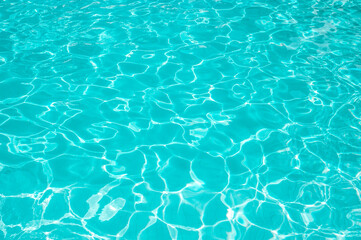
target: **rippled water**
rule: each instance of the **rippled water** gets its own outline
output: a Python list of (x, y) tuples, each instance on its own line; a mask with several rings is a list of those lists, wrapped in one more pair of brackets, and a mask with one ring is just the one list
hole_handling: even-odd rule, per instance
[(100, 1), (88, 0), (75, 1), (5, 0), (0, 5), (0, 239), (210, 239), (361, 239), (361, 84), (361, 2), (349, 0), (232, 1), (228, 0), (141, 1), (119, 0)]

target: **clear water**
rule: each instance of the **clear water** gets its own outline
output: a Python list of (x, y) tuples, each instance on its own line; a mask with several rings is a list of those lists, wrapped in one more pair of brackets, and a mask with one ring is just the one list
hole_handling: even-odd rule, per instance
[(242, 239), (246, 240), (285, 239), (361, 239), (361, 94), (361, 5), (360, 1), (316, 0), (265, 1), (187, 0), (182, 1), (78, 0), (74, 1), (6, 0), (0, 4), (0, 239), (185, 239)]

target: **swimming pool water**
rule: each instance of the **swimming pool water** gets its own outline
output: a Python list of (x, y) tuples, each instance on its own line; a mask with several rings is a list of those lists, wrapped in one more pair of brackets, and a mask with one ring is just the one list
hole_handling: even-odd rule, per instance
[(248, 240), (279, 239), (361, 239), (361, 2), (353, 0), (238, 1), (234, 0), (107, 0), (48, 0), (4, 0), (0, 5), (0, 239), (150, 239), (206, 239), (239, 239)]

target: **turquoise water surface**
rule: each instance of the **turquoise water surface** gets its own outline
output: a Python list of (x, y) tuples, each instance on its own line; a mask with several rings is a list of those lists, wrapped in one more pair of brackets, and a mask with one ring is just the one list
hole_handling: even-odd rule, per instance
[(356, 0), (283, 0), (263, 1), (209, 0), (138, 0), (27, 0), (0, 1), (0, 239), (18, 240), (39, 239), (127, 239), (155, 240), (172, 239), (188, 240), (239, 239), (245, 240), (312, 239), (361, 240), (361, 2)]

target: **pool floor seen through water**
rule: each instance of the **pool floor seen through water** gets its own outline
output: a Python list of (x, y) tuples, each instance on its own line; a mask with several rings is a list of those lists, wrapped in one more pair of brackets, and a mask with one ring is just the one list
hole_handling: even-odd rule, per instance
[(58, 0), (5, 0), (0, 3), (0, 239), (9, 240), (121, 239), (130, 240), (196, 239), (211, 240), (280, 240), (361, 239), (361, 2), (356, 0), (276, 0), (272, 1), (208, 0)]

